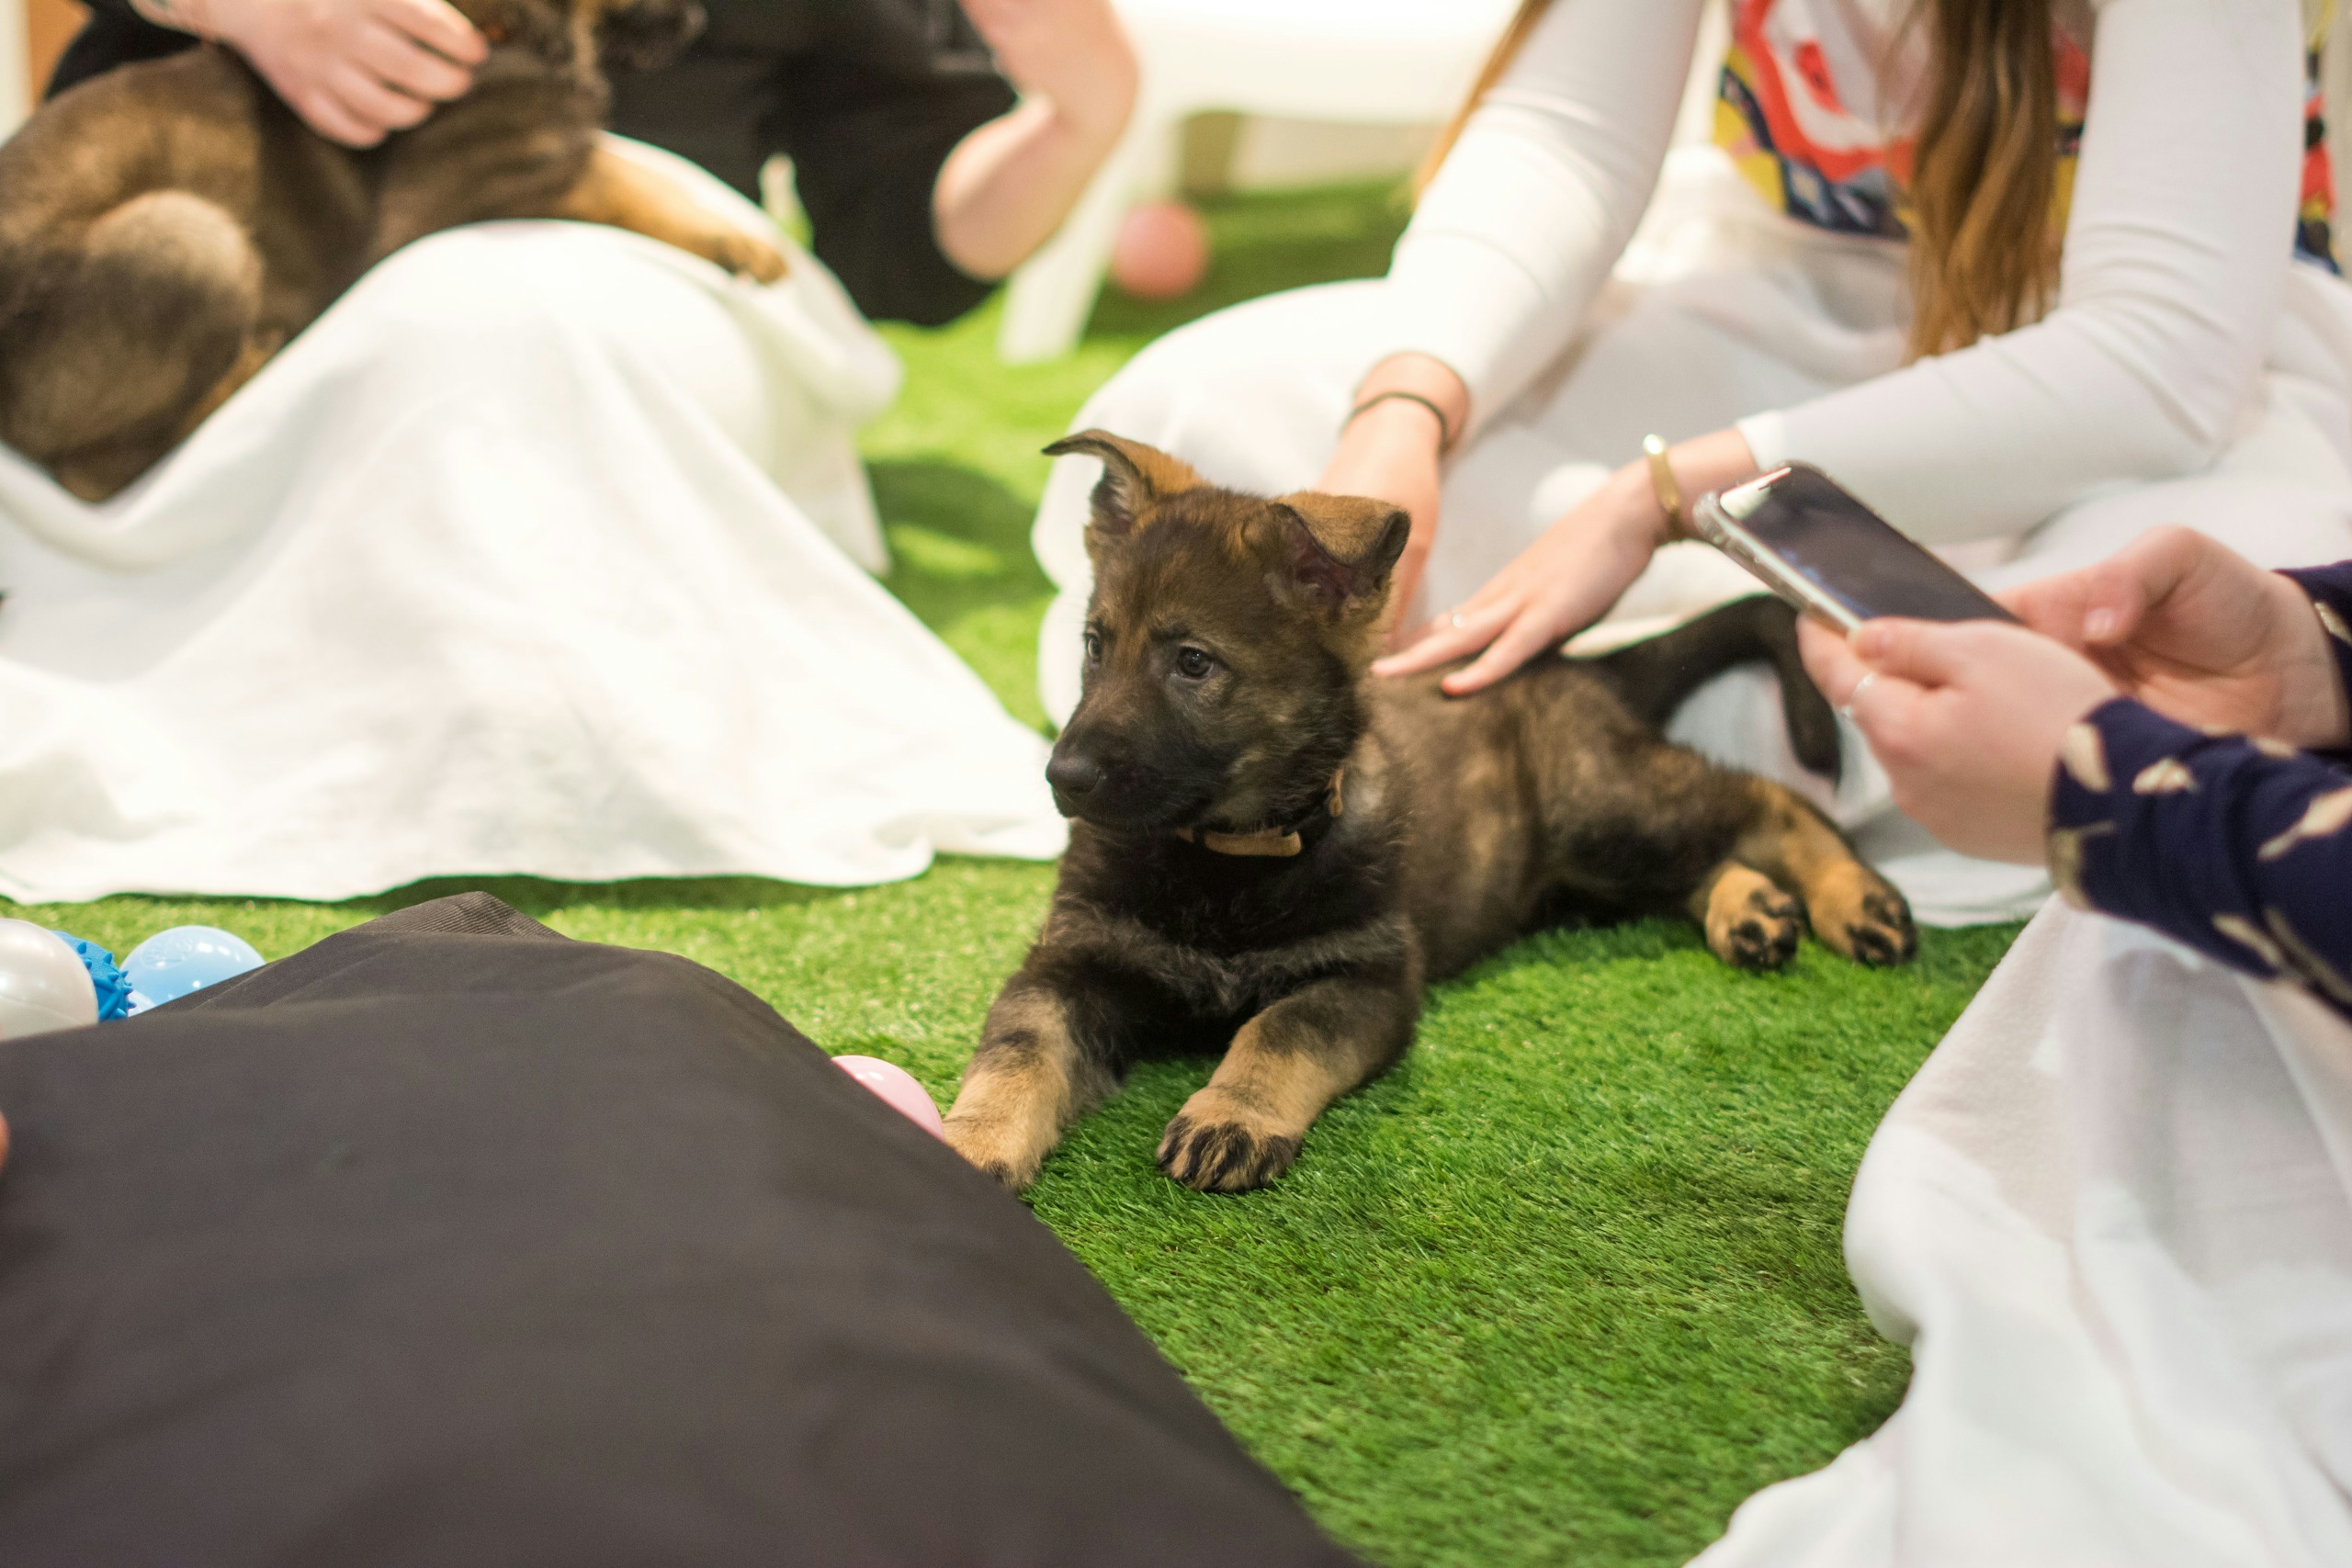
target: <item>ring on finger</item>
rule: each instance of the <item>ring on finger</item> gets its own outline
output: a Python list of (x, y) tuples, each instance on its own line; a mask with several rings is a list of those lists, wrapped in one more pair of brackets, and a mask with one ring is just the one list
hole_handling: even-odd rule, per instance
[(1837, 710), (1840, 716), (1849, 722), (1854, 722), (1854, 710), (1864, 691), (1877, 677), (1877, 671), (1867, 671), (1849, 691), (1846, 701)]
[(1466, 628), (1467, 619), (1465, 613), (1460, 610), (1455, 610), (1447, 616), (1448, 624), (1455, 630)]

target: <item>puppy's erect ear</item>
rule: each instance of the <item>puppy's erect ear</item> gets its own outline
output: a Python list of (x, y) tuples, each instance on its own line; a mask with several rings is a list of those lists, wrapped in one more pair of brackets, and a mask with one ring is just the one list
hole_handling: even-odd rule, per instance
[(1080, 455), (1095, 457), (1103, 463), (1102, 474), (1092, 493), (1092, 531), (1113, 538), (1123, 536), (1148, 520), (1154, 506), (1170, 496), (1205, 485), (1204, 479), (1187, 464), (1153, 447), (1095, 428), (1064, 437), (1043, 449), (1047, 456)]
[(1277, 525), (1276, 558), (1288, 581), (1329, 611), (1354, 612), (1380, 607), (1393, 572), (1409, 537), (1409, 514), (1391, 503), (1368, 498), (1295, 491), (1270, 502)]

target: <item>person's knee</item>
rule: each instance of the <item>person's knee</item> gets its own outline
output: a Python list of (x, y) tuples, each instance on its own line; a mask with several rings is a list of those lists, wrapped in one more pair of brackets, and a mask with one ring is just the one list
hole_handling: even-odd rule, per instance
[(583, 320), (571, 289), (550, 285), (580, 263), (582, 240), (594, 246), (602, 237), (577, 233), (575, 225), (473, 227), (445, 231), (407, 245), (378, 265), (338, 306), (340, 310), (367, 312), (387, 324), (380, 351), (395, 357), (432, 359), (447, 354), (472, 366), (571, 334), (594, 323), (594, 312)]

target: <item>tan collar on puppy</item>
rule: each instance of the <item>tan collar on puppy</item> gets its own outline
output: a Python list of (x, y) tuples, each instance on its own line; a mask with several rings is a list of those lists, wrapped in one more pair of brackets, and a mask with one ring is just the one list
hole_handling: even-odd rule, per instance
[[(1249, 833), (1238, 834), (1187, 828), (1176, 830), (1176, 836), (1188, 842), (1195, 842), (1213, 852), (1230, 856), (1280, 858), (1295, 857), (1304, 851), (1303, 825), (1288, 829), (1270, 828)], [(1344, 763), (1333, 775), (1319, 810), (1334, 819), (1344, 814), (1343, 789)]]

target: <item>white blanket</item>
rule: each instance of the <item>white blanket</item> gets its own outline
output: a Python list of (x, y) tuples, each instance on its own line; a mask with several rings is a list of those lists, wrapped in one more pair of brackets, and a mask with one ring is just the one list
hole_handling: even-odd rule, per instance
[(1742, 1506), (1702, 1568), (1855, 1568), (1902, 1563), (2011, 1568), (2343, 1568), (2352, 1557), (2352, 1027), (2298, 990), (2246, 980), (2154, 933), (2052, 904), (2045, 908), (1884, 1121), (1860, 1169), (1847, 1226), (1848, 1261), (1875, 1324), (1913, 1350), (1914, 1380), (1898, 1414), (1823, 1472), (1764, 1491)]
[[(1012, 719), (974, 675), (861, 569), (883, 565), (881, 540), (850, 434), (895, 395), (899, 367), (817, 263), (797, 253), (787, 282), (763, 290), (667, 246), (615, 231), (558, 222), (459, 229), (411, 246), (376, 269), (132, 491), (93, 508), (4, 449), (0, 454), (0, 892), (21, 900), (84, 899), (124, 889), (339, 898), (441, 874), (525, 873), (573, 880), (733, 873), (840, 886), (915, 875), (937, 851), (1050, 857), (1063, 838), (1041, 776), (1044, 743)], [(750, 224), (757, 212), (692, 168), (644, 150)]]

